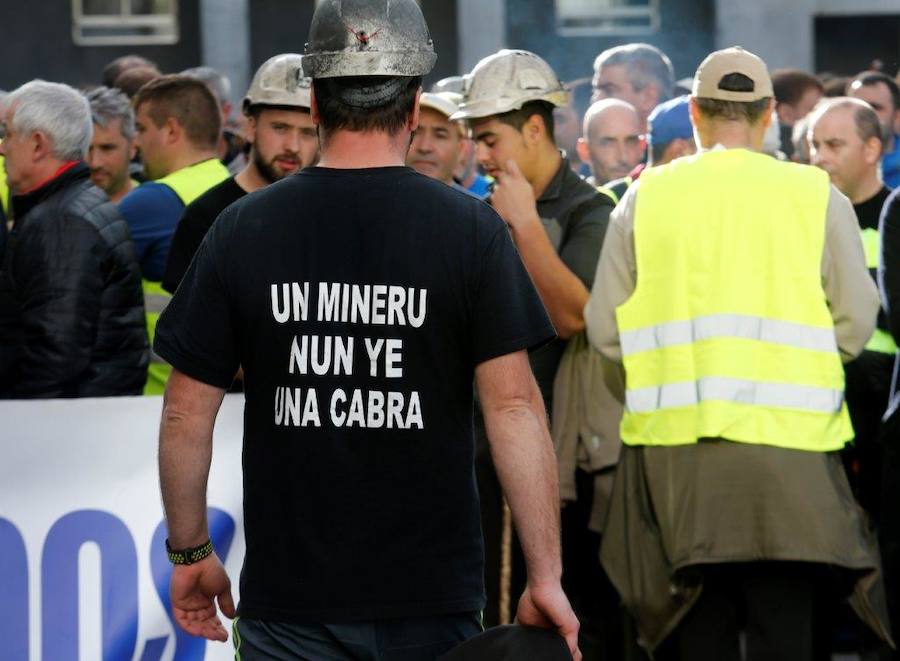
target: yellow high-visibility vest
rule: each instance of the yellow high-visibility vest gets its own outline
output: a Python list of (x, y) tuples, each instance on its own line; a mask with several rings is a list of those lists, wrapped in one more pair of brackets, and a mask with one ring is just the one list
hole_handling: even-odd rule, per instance
[[(879, 267), (881, 243), (879, 231), (872, 228), (861, 229), (862, 240), (868, 269), (875, 271)], [(866, 350), (894, 355), (898, 348), (891, 334), (877, 327), (865, 347)]]
[[(167, 185), (173, 190), (182, 202), (186, 206), (208, 190), (231, 176), (226, 167), (215, 157), (176, 171), (154, 182)], [(160, 283), (144, 279), (143, 286), (147, 332), (152, 347), (156, 325), (160, 315), (171, 298), (170, 294), (161, 287)], [(151, 361), (148, 368), (148, 375), (143, 395), (158, 395), (163, 393), (172, 368), (151, 350)]]
[(821, 278), (827, 204), (830, 190), (828, 174), (816, 168), (783, 162), (741, 148), (706, 152), (643, 171), (636, 200), (634, 226), (637, 284), (633, 295), (616, 310), (626, 376), (626, 405), (621, 427), (623, 442), (632, 445), (685, 445), (709, 437), (809, 451), (836, 451), (854, 436), (844, 399), (844, 374)]
[(3, 156), (0, 156), (0, 210), (2, 210), (2, 216), (8, 219), (9, 217), (9, 201), (10, 193), (6, 179), (6, 175), (4, 165), (5, 160)]

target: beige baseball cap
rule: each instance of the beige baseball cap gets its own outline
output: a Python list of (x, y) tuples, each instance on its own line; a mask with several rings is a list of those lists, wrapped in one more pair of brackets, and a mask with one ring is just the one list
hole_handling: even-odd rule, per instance
[[(736, 46), (714, 52), (707, 56), (698, 68), (693, 81), (693, 96), (724, 101), (751, 102), (774, 96), (772, 82), (765, 62), (754, 54)], [(753, 91), (740, 92), (720, 89), (719, 85), (723, 77), (733, 73), (741, 74), (752, 80), (754, 85)]]
[(459, 105), (463, 99), (462, 95), (450, 92), (444, 92), (430, 93), (426, 92), (421, 95), (420, 100), (420, 107), (434, 110), (442, 114), (448, 118), (455, 113), (459, 111)]

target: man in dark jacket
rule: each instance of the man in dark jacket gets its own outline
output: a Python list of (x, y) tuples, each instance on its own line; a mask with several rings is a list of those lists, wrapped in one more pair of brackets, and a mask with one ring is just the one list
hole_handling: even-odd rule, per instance
[(128, 227), (104, 192), (92, 184), (84, 160), (92, 134), (90, 107), (85, 98), (69, 86), (33, 80), (9, 95), (4, 121), (7, 133), (0, 150), (5, 159), (6, 178), (13, 192), (12, 207), (15, 220), (7, 243), (0, 280), (0, 397), (34, 398), (139, 395), (144, 384), (149, 356), (143, 309), (140, 273)]

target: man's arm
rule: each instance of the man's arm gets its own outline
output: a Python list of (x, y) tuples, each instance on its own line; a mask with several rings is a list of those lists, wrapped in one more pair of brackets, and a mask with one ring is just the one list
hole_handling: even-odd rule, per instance
[(517, 618), (519, 623), (553, 629), (565, 638), (574, 657), (580, 659), (577, 642), (579, 624), (561, 587), (561, 564), (558, 480), (555, 454), (547, 425), (542, 397), (532, 374), (525, 350), (484, 361), (476, 367), (476, 381), (493, 459), (502, 486), (511, 510), (525, 558), (527, 570), (527, 585), (519, 603)]
[(822, 261), (822, 283), (834, 324), (837, 343), (842, 360), (847, 362), (857, 356), (863, 349), (875, 328), (879, 307), (878, 293), (867, 268), (857, 219), (852, 206), (847, 198), (832, 185), (827, 210), (825, 246)]
[(878, 279), (883, 305), (887, 314), (889, 328), (896, 343), (900, 337), (900, 193), (895, 192), (888, 199), (884, 206), (880, 217), (879, 232), (881, 239), (881, 251), (878, 270)]
[(510, 227), (513, 239), (524, 263), (540, 295), (559, 337), (567, 340), (584, 329), (583, 309), (588, 297), (588, 289), (559, 257), (548, 236), (538, 215), (534, 199), (534, 191), (514, 161), (510, 160), (504, 173), (498, 175), (498, 184), (491, 198), (493, 206)]
[[(226, 390), (205, 384), (173, 369), (164, 398), (159, 443), (159, 460), (160, 482), (170, 545), (175, 550), (199, 546), (209, 539), (206, 512), (206, 488), (212, 453), (212, 435), (216, 416)], [(190, 634), (221, 641), (227, 640), (227, 634), (216, 613), (215, 598), (226, 617), (234, 618), (235, 611), (228, 577), (216, 553), (193, 565), (174, 565), (170, 589), (173, 612), (177, 623)]]

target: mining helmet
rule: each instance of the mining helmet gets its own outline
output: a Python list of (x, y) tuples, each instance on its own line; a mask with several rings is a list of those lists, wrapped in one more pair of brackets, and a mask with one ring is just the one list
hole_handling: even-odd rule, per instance
[(555, 106), (566, 106), (568, 99), (568, 93), (551, 68), (542, 58), (528, 51), (503, 49), (481, 60), (465, 79), (464, 99), (459, 111), (452, 116), (452, 120), (472, 119), (492, 116), (519, 109), (526, 103), (532, 101), (546, 101)]
[(303, 58), (303, 73), (313, 79), (370, 76), (409, 77), (422, 76), (430, 72), (436, 61), (433, 43), (417, 0), (321, 0), (314, 13)]
[(310, 109), (310, 79), (302, 76), (301, 62), (302, 58), (299, 54), (285, 53), (270, 58), (259, 67), (253, 78), (242, 105), (245, 114), (255, 105), (285, 106)]

